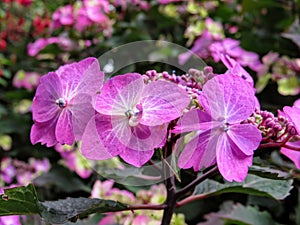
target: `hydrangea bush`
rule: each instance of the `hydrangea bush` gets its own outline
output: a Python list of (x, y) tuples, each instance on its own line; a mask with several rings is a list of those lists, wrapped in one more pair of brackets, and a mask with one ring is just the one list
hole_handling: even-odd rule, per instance
[[(235, 1), (127, 0), (87, 0), (48, 2), (30, 0), (22, 1), (6, 0), (0, 3), (0, 86), (0, 153), (1, 157), (0, 176), (0, 225), (21, 224), (95, 224), (102, 225), (125, 224), (175, 224), (300, 224), (299, 208), (300, 132), (299, 31), (299, 2), (291, 0), (286, 3), (269, 1), (259, 2), (252, 0)], [(145, 55), (145, 49), (149, 49), (148, 40), (153, 40), (154, 48)], [(132, 43), (130, 49), (119, 51), (127, 43)], [(175, 43), (187, 48), (179, 48), (167, 43)]]

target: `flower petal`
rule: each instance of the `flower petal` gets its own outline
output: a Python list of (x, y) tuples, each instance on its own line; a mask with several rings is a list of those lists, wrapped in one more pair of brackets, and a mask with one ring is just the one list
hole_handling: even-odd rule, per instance
[(204, 100), (203, 102), (203, 106), (206, 111), (211, 113), (211, 117), (215, 120), (224, 120), (228, 123), (234, 123), (239, 122), (246, 119), (254, 112), (255, 104), (255, 99), (254, 90), (249, 83), (242, 78), (241, 77), (229, 74), (225, 74), (216, 76), (210, 80), (204, 85), (203, 90), (204, 95), (206, 98), (206, 105)]
[[(289, 158), (289, 159), (293, 161), (293, 162), (297, 168), (298, 169), (300, 169), (300, 152), (298, 151), (293, 150), (286, 148), (281, 148), (281, 150), (280, 150), (282, 154)], [(288, 142), (288, 144), (292, 146), (297, 147), (299, 148), (300, 146), (300, 141), (295, 141), (297, 142)]]
[(136, 167), (140, 167), (150, 160), (153, 155), (154, 151), (154, 150), (145, 151), (141, 151), (135, 150), (128, 148), (126, 148), (120, 155), (121, 158), (126, 162)]
[(73, 100), (69, 105), (68, 108), (72, 113), (73, 132), (76, 139), (76, 140), (80, 140), (87, 124), (91, 118), (95, 115), (95, 110), (92, 105), (92, 96), (90, 95), (81, 93), (81, 94), (76, 95)]
[(58, 143), (56, 139), (55, 132), (55, 128), (58, 117), (43, 123), (37, 123), (39, 122), (34, 123), (31, 129), (30, 137), (32, 145), (33, 144), (37, 144), (35, 143), (41, 142), (41, 144), (46, 144), (47, 147), (50, 147), (55, 145)]
[(74, 143), (75, 139), (73, 131), (73, 127), (72, 114), (68, 109), (64, 109), (60, 115), (57, 122), (55, 132), (56, 137), (57, 141), (61, 144), (66, 144), (71, 145)]
[(45, 75), (40, 79), (40, 83), (37, 89), (35, 96), (33, 100), (32, 107), (33, 120), (37, 122), (45, 122), (50, 120), (57, 116), (59, 114), (61, 109), (56, 105), (56, 101), (58, 98), (62, 97), (62, 89), (61, 84), (59, 78), (57, 74), (53, 72), (51, 72), (46, 75)]
[(242, 153), (240, 150), (234, 143), (227, 139), (227, 135), (223, 132), (219, 137), (217, 145), (217, 162), (218, 168), (221, 174), (227, 181), (232, 182), (233, 180), (238, 182), (242, 182), (245, 178), (247, 175), (248, 171), (248, 167), (252, 165), (252, 156), (248, 156)]
[(210, 129), (212, 129), (212, 126), (203, 128), (205, 127), (203, 125), (203, 123), (207, 122), (211, 122), (211, 118), (210, 115), (203, 111), (198, 109), (193, 109), (188, 112), (189, 113), (184, 114), (182, 118), (180, 119), (179, 120), (173, 130), (170, 131), (173, 133), (181, 133), (194, 131), (203, 130), (207, 130), (204, 128)]
[(245, 155), (249, 156), (253, 155), (253, 151), (257, 149), (259, 145), (262, 138), (261, 132), (258, 129), (258, 128), (251, 124), (236, 124), (231, 126), (227, 132), (228, 136)]
[[(181, 168), (188, 168), (193, 167), (196, 172), (204, 167), (208, 167), (212, 165), (215, 161), (216, 155), (216, 141), (218, 137), (214, 135), (214, 131), (210, 130), (206, 130), (206, 131), (196, 135), (193, 139), (186, 144), (183, 151), (180, 156), (178, 162), (178, 166)], [(175, 147), (176, 150), (180, 149), (182, 144), (184, 145), (184, 139), (180, 138)]]
[(143, 107), (143, 114), (142, 118), (140, 122), (145, 125), (151, 126), (160, 125), (164, 123), (168, 122), (181, 116), (184, 110), (188, 105), (190, 103), (190, 99), (185, 90), (179, 87), (175, 84), (169, 82), (167, 81), (160, 80), (149, 83), (144, 89), (141, 102)]
[(293, 106), (294, 107), (286, 106), (283, 109), (283, 110), (285, 114), (290, 120), (291, 121), (292, 121), (299, 135), (300, 135), (300, 108)]
[(88, 159), (97, 160), (103, 160), (111, 158), (118, 155), (125, 147), (120, 143), (118, 139), (112, 131), (111, 117), (99, 114), (95, 114), (88, 123), (82, 137), (81, 153)]
[(107, 115), (124, 115), (127, 110), (133, 110), (137, 103), (138, 103), (144, 87), (144, 83), (143, 79), (141, 75), (136, 73), (127, 73), (129, 74), (119, 75), (112, 78), (105, 83), (102, 89), (101, 94), (97, 97), (96, 101), (95, 108), (98, 112)]

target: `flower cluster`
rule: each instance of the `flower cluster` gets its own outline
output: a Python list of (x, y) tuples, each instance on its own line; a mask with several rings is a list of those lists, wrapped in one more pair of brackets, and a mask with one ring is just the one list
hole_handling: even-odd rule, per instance
[[(113, 187), (115, 181), (109, 180), (103, 181), (97, 180), (94, 184), (91, 194), (91, 197), (96, 198), (106, 199), (118, 201), (129, 204), (137, 204), (135, 205), (144, 204), (162, 204), (165, 200), (167, 195), (165, 186), (162, 184), (158, 185), (154, 185), (148, 190), (140, 190), (134, 195), (130, 192), (125, 190), (121, 190)], [(129, 224), (133, 225), (150, 224), (157, 225), (161, 224), (162, 213), (158, 211), (159, 212), (154, 213), (150, 210), (136, 210), (133, 212), (125, 212), (109, 213), (104, 216), (101, 220), (98, 225), (102, 225), (113, 224), (117, 223), (120, 224)], [(172, 218), (172, 224), (186, 224), (184, 221), (184, 215), (180, 214), (174, 214)]]

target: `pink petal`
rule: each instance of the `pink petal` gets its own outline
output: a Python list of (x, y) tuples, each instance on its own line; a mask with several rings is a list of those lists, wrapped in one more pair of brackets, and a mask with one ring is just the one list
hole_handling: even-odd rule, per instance
[(118, 155), (125, 147), (123, 146), (115, 135), (115, 134), (112, 130), (111, 117), (99, 114), (94, 115), (91, 119), (87, 125), (82, 137), (81, 153), (88, 159), (97, 160), (103, 160), (111, 158)]
[(220, 58), (222, 62), (227, 68), (228, 69), (226, 73), (232, 74), (240, 76), (247, 81), (253, 86), (254, 82), (252, 77), (251, 76), (241, 65), (228, 55), (220, 54)]
[(134, 150), (129, 148), (125, 148), (127, 149), (121, 153), (120, 156), (124, 161), (136, 167), (140, 167), (150, 160), (153, 155), (154, 151), (155, 150), (144, 151)]
[(126, 111), (130, 109), (132, 110), (139, 101), (142, 91), (144, 87), (144, 83), (143, 79), (141, 75), (136, 73), (127, 73), (129, 74), (119, 75), (112, 78), (105, 83), (102, 89), (101, 93), (97, 98), (96, 102), (95, 109), (99, 112), (106, 115), (124, 115)]
[(216, 76), (210, 80), (204, 85), (203, 90), (204, 95), (206, 98), (206, 104), (202, 105), (206, 111), (211, 113), (213, 120), (224, 120), (228, 123), (234, 123), (242, 121), (248, 118), (254, 111), (255, 106), (255, 102), (254, 89), (241, 77), (229, 74), (225, 74)]
[(168, 122), (181, 116), (184, 110), (188, 105), (190, 103), (190, 99), (185, 90), (179, 87), (175, 84), (168, 82), (169, 81), (158, 80), (147, 85), (144, 89), (142, 98), (141, 102), (143, 107), (143, 114), (142, 118), (140, 122), (145, 125), (151, 126), (160, 125), (163, 123)]
[(46, 144), (47, 147), (50, 147), (55, 145), (58, 143), (56, 139), (55, 132), (55, 128), (58, 117), (56, 117), (56, 118), (43, 123), (37, 123), (39, 122), (34, 123), (31, 129), (30, 138), (32, 144), (37, 144), (35, 143), (41, 142), (41, 144)]
[[(210, 115), (205, 112), (202, 111), (197, 109), (192, 109), (194, 110), (191, 110), (187, 113), (183, 115), (183, 116), (177, 123), (177, 124), (171, 132), (174, 133), (181, 133), (195, 131), (201, 130), (205, 130), (203, 124), (201, 123), (207, 122), (211, 122), (211, 118)], [(212, 130), (212, 126), (211, 126), (207, 128)]]
[(285, 106), (283, 109), (283, 110), (285, 114), (290, 120), (291, 121), (292, 121), (299, 135), (300, 135), (300, 108), (293, 106), (294, 107)]
[(61, 80), (62, 86), (63, 91), (64, 89), (64, 95), (69, 101), (73, 96), (79, 92), (87, 93), (96, 94), (95, 92), (101, 88), (103, 80), (104, 74), (100, 71), (100, 67), (97, 59), (89, 57), (81, 61), (59, 67), (57, 71), (56, 71), (59, 76)]
[[(190, 141), (186, 144), (182, 153), (179, 158), (178, 162), (178, 166), (181, 168), (188, 168), (193, 167), (196, 172), (204, 167), (208, 167), (214, 164), (215, 163), (216, 153), (216, 146), (218, 137), (213, 130), (208, 130), (206, 131), (201, 133), (197, 135)], [(184, 140), (178, 140), (180, 141), (176, 143), (176, 149), (181, 148), (182, 148), (181, 143)]]
[[(289, 158), (289, 159), (293, 161), (293, 162), (297, 168), (298, 169), (300, 169), (300, 152), (298, 151), (293, 150), (286, 148), (281, 148), (281, 150), (280, 150), (282, 154)], [(295, 141), (297, 142), (288, 142), (289, 145), (296, 147), (300, 147), (300, 141)]]
[(253, 155), (253, 151), (257, 149), (259, 145), (262, 138), (261, 132), (258, 129), (258, 128), (251, 124), (236, 124), (231, 126), (227, 132), (228, 136), (245, 155), (249, 156)]
[(92, 105), (92, 96), (85, 94), (80, 94), (74, 97), (74, 101), (69, 104), (68, 108), (72, 113), (73, 132), (76, 139), (76, 140), (80, 140), (87, 124), (90, 120), (95, 114), (95, 111)]
[(232, 182), (233, 180), (238, 182), (242, 182), (245, 178), (247, 175), (248, 171), (248, 167), (252, 165), (252, 156), (248, 156), (243, 154), (240, 150), (234, 143), (227, 139), (227, 137), (226, 133), (222, 133), (219, 137), (217, 145), (217, 162), (218, 168), (221, 174), (227, 181)]
[(294, 106), (298, 108), (300, 108), (300, 99), (299, 99), (295, 101), (293, 105)]
[(166, 138), (167, 128), (166, 124), (155, 126), (147, 126), (140, 124), (133, 127), (129, 126), (127, 117), (116, 117), (116, 116), (112, 118), (112, 131), (118, 139), (122, 145), (133, 150), (138, 151), (148, 151), (161, 146), (164, 142)]
[(59, 114), (60, 110), (60, 108), (56, 105), (55, 101), (59, 98), (62, 97), (62, 90), (59, 78), (57, 74), (53, 72), (51, 72), (46, 75), (45, 75), (40, 79), (40, 83), (37, 89), (33, 102), (32, 106), (33, 120), (39, 122), (43, 122), (48, 121), (52, 119)]
[(56, 125), (55, 133), (57, 141), (61, 144), (66, 144), (71, 145), (74, 143), (75, 139), (73, 131), (73, 127), (72, 114), (69, 110), (65, 108), (60, 115)]

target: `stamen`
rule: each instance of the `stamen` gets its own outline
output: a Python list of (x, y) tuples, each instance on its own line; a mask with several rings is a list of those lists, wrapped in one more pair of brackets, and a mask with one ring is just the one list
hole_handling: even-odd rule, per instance
[(64, 98), (61, 98), (57, 99), (55, 103), (57, 104), (55, 105), (57, 105), (61, 108), (65, 108), (67, 105), (67, 103), (65, 99)]

